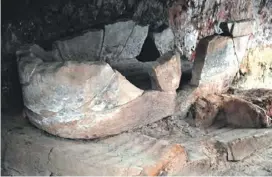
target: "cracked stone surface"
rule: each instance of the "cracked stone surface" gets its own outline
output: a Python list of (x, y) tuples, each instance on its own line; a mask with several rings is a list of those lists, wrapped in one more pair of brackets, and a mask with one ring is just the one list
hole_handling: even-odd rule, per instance
[[(18, 64), (20, 79), (22, 86), (25, 112), (32, 123), (43, 130), (60, 137), (90, 139), (112, 135), (138, 127), (158, 120), (174, 114), (176, 93), (174, 89), (172, 92), (164, 92), (151, 90), (145, 92), (132, 84), (123, 76), (117, 71), (112, 69), (109, 64), (102, 62), (81, 61), (51, 62), (44, 62), (35, 56), (18, 55)], [(174, 79), (179, 82), (180, 78), (179, 74)], [(180, 63), (176, 63), (178, 68), (180, 68)], [(164, 77), (163, 75), (158, 77)]]
[(189, 126), (185, 121), (176, 117), (171, 117), (129, 132), (123, 133), (119, 135), (97, 140), (70, 140), (58, 138), (33, 127), (25, 118), (20, 115), (18, 116), (4, 116), (2, 119), (2, 174), (9, 175), (124, 175), (201, 175), (220, 175), (235, 174), (254, 175), (271, 175), (271, 145), (272, 129), (248, 129), (214, 128), (203, 130)]

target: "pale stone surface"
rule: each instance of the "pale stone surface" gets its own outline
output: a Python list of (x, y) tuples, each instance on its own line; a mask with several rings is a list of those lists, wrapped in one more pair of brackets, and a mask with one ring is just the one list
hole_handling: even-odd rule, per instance
[[(112, 176), (151, 175), (218, 175), (231, 168), (234, 162), (231, 164), (226, 160), (233, 161), (248, 159), (254, 153), (258, 155), (259, 151), (264, 152), (264, 149), (271, 146), (272, 129), (220, 129), (207, 133), (207, 131), (199, 131), (192, 127), (186, 127), (173, 131), (175, 124), (171, 124), (168, 128), (169, 134), (166, 136), (157, 135), (161, 138), (154, 138), (139, 132), (124, 133), (119, 135), (94, 141), (69, 140), (59, 138), (46, 134), (42, 131), (31, 126), (26, 119), (20, 116), (10, 117), (3, 116), (2, 119), (2, 169), (5, 175), (85, 175), (93, 176), (96, 175)], [(262, 160), (264, 164), (272, 160), (268, 153), (266, 158)], [(152, 126), (148, 129), (154, 130), (162, 128), (159, 123), (156, 127)], [(254, 163), (248, 165), (254, 168)], [(237, 170), (243, 173), (243, 168)]]
[[(26, 120), (21, 117), (12, 118), (8, 117), (9, 120), (4, 122), (5, 128), (1, 130), (4, 137), (2, 140), (3, 150), (2, 156), (3, 160), (2, 166), (5, 172), (9, 175), (67, 175), (80, 176), (84, 175), (93, 176), (97, 175), (112, 176), (120, 176), (145, 175), (150, 176), (159, 175), (164, 171), (171, 173), (177, 173), (187, 161), (187, 154), (183, 146), (179, 144), (175, 144), (160, 140), (136, 133), (125, 133), (120, 135), (97, 141), (78, 141), (62, 139), (46, 135), (41, 131), (32, 127)], [(13, 133), (9, 133), (11, 129)]]
[(225, 147), (227, 151), (227, 159), (230, 161), (236, 161), (243, 160), (244, 158), (249, 156), (257, 150), (262, 149), (271, 145), (272, 138), (271, 133), (272, 133), (271, 129), (264, 130), (260, 129), (261, 130), (247, 129), (238, 129), (221, 134), (214, 137), (217, 140), (222, 143)]
[(53, 54), (56, 61), (62, 60), (67, 61), (73, 60), (80, 61), (95, 61), (99, 60), (101, 48), (103, 43), (103, 37), (104, 33), (102, 29), (97, 31), (90, 31), (71, 39), (59, 41), (56, 41), (53, 45), (54, 51), (53, 49)]
[(152, 70), (150, 71), (150, 75), (152, 79), (152, 87), (154, 90), (169, 91), (174, 91), (179, 87), (181, 76), (181, 62), (179, 54), (175, 54), (172, 52), (168, 52), (162, 56), (158, 59), (157, 60), (152, 67)]
[[(49, 113), (44, 111), (47, 115), (38, 114), (26, 108), (26, 113), (31, 122), (40, 128), (52, 134), (67, 138), (72, 138), (91, 139), (115, 134), (145, 125), (156, 121), (168, 116), (172, 115), (174, 111), (176, 94), (174, 93), (168, 93), (153, 91), (149, 92), (146, 92), (141, 96), (130, 102), (124, 105), (110, 109), (101, 110), (95, 110), (92, 106), (92, 104), (86, 104), (79, 108), (64, 112), (63, 111), (57, 112), (57, 115)], [(69, 114), (75, 115), (78, 113), (78, 117)], [(62, 120), (59, 114), (63, 115)], [(98, 109), (101, 107), (95, 107)]]
[(105, 34), (103, 42), (103, 45), (100, 58), (103, 60), (109, 60), (121, 58), (134, 58), (140, 54), (142, 46), (147, 35), (148, 31), (148, 26), (139, 26), (134, 23), (136, 22), (130, 21), (126, 21), (122, 22), (123, 21), (112, 24), (106, 25), (105, 28)]
[(114, 71), (109, 65), (103, 62), (80, 62), (76, 61), (58, 62), (43, 63), (39, 58), (29, 57), (25, 57), (19, 59), (19, 70), (23, 93), (24, 104), (26, 108), (26, 113), (32, 123), (38, 127), (52, 134), (68, 138), (77, 138), (90, 139), (115, 134), (148, 124), (173, 114), (174, 113), (176, 92), (168, 92), (150, 91), (144, 92), (133, 85), (123, 76), (118, 71)]
[(228, 37), (216, 36), (211, 36), (201, 40), (196, 50), (196, 56), (193, 67), (191, 84), (199, 87), (203, 87), (216, 93), (221, 93), (227, 91), (235, 76), (238, 71), (239, 66), (239, 62), (235, 54), (234, 45), (232, 39)]
[(168, 52), (173, 50), (174, 48), (174, 35), (171, 29), (172, 28), (168, 28), (159, 33), (154, 33), (153, 36), (154, 41), (157, 48), (161, 55), (162, 55)]
[(239, 20), (241, 21), (229, 22), (224, 25), (227, 28), (222, 28), (228, 31), (225, 31), (230, 34), (234, 37), (239, 37), (253, 34), (254, 30), (254, 21), (252, 20)]
[(243, 37), (239, 37), (233, 38), (235, 53), (237, 58), (239, 62), (239, 64), (241, 63), (248, 51), (247, 50), (249, 46), (249, 40), (250, 36), (241, 36)]
[(262, 88), (271, 89), (272, 83), (272, 62), (271, 58), (272, 54), (272, 46), (267, 46), (265, 47), (260, 47), (253, 49), (248, 50), (248, 54), (244, 57), (240, 66), (240, 70), (243, 74), (244, 75), (239, 78), (236, 79), (238, 80), (234, 83), (234, 87), (235, 87), (243, 89), (251, 89)]

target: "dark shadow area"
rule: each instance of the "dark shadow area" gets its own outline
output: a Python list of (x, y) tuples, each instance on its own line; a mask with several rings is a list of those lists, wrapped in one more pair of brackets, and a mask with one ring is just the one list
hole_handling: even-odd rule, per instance
[(22, 89), (19, 81), (19, 77), (16, 59), (15, 60), (15, 56), (3, 56), (2, 54), (1, 59), (2, 57), (1, 72), (1, 113), (7, 114), (11, 115), (21, 113), (23, 109)]
[(160, 57), (160, 53), (157, 48), (153, 39), (148, 35), (147, 38), (146, 38), (144, 43), (140, 54), (136, 57), (139, 61), (146, 62), (151, 61), (155, 61)]

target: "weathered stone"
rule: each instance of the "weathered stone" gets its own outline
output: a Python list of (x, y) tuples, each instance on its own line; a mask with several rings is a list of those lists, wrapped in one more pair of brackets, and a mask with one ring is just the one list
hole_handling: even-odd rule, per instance
[(167, 93), (155, 91), (143, 93), (144, 92), (133, 85), (118, 72), (113, 70), (108, 64), (101, 62), (78, 62), (74, 61), (60, 62), (42, 63), (40, 59), (36, 58), (24, 57), (19, 62), (19, 72), (21, 75), (24, 103), (26, 107), (26, 112), (31, 122), (40, 128), (48, 132), (62, 137), (73, 138), (84, 138), (86, 139), (100, 137), (119, 133), (140, 126), (153, 122), (173, 114), (174, 111), (176, 92)]
[(222, 105), (223, 106), (222, 108), (224, 111), (227, 124), (237, 127), (242, 128), (259, 128), (270, 127), (272, 122), (271, 118), (269, 118), (266, 114), (265, 110), (258, 106), (245, 100), (238, 97), (232, 96), (228, 96), (224, 95), (224, 101)]
[(54, 61), (54, 58), (52, 54), (53, 53), (47, 52), (46, 51), (36, 44), (32, 45), (26, 45), (21, 47), (16, 51), (16, 55), (19, 56), (26, 56), (37, 57), (43, 60), (44, 61)]
[(62, 60), (67, 61), (73, 60), (80, 61), (95, 61), (99, 60), (101, 48), (103, 43), (103, 37), (104, 33), (102, 29), (97, 31), (90, 31), (86, 33), (85, 32), (82, 36), (78, 36), (69, 40), (57, 41), (53, 44), (53, 49), (54, 47), (53, 54), (54, 56), (56, 61)]
[(238, 129), (230, 131), (220, 134), (214, 137), (218, 142), (220, 142), (221, 146), (225, 147), (227, 154), (227, 160), (232, 161), (237, 161), (242, 160), (246, 157), (248, 157), (257, 150), (259, 150), (271, 145), (272, 137), (272, 131), (269, 129), (265, 130), (261, 129), (260, 130), (252, 129)]
[(249, 47), (248, 42), (249, 44), (249, 38), (251, 37), (247, 36), (241, 36), (243, 37), (239, 37), (233, 38), (235, 53), (239, 63), (240, 64), (245, 56), (248, 48)]
[(238, 71), (239, 63), (235, 54), (234, 45), (232, 39), (228, 37), (216, 36), (211, 36), (200, 40), (199, 44), (196, 50), (196, 56), (193, 67), (191, 84), (203, 88), (203, 90), (214, 90), (211, 92), (217, 93), (221, 93), (227, 91), (235, 76)]
[(248, 53), (241, 63), (240, 68), (243, 72), (241, 72), (245, 75), (239, 78), (238, 79), (236, 83), (235, 81), (234, 87), (236, 87), (244, 89), (251, 89), (262, 88), (271, 89), (272, 81), (272, 62), (271, 58), (272, 54), (272, 46), (268, 46), (266, 47), (260, 47), (253, 49), (249, 49)]
[(205, 97), (198, 98), (194, 104), (192, 105), (191, 109), (192, 115), (193, 113), (194, 124), (196, 127), (207, 128), (211, 126), (216, 120), (216, 116), (217, 116), (223, 103), (223, 98), (217, 95), (211, 94)]
[[(92, 104), (86, 104), (76, 109), (71, 110), (65, 109), (58, 112), (43, 111), (40, 115), (26, 108), (26, 112), (31, 122), (40, 128), (55, 135), (67, 138), (78, 138), (89, 139), (116, 134), (151, 123), (173, 114), (175, 105), (175, 93), (168, 93), (153, 91), (149, 92), (146, 92), (141, 96), (130, 102), (125, 105), (106, 110), (99, 111), (99, 107), (92, 107)], [(62, 114), (64, 118), (60, 118)]]
[(3, 140), (2, 138), (3, 151), (2, 155), (3, 159), (2, 168), (10, 175), (73, 175), (78, 176), (82, 175), (101, 176), (137, 176), (142, 175), (153, 176), (157, 176), (164, 172), (170, 174), (177, 173), (184, 165), (187, 161), (187, 153), (181, 144), (174, 144), (164, 140), (160, 140), (137, 133), (126, 133), (97, 141), (74, 141), (62, 139), (47, 135), (43, 132), (29, 125), (27, 120), (18, 116), (16, 117), (6, 117), (5, 126), (2, 130)]
[(106, 25), (105, 28), (105, 32), (103, 45), (101, 53), (101, 59), (104, 60), (109, 60), (121, 58), (134, 58), (140, 54), (142, 46), (147, 35), (148, 31), (148, 26), (139, 26), (134, 23), (136, 22), (130, 21), (127, 21), (123, 22), (119, 22), (112, 24)]
[(168, 52), (173, 50), (174, 48), (174, 35), (171, 29), (169, 28), (166, 29), (159, 33), (154, 33), (153, 36), (154, 41), (157, 48), (161, 55), (162, 55)]
[(141, 50), (148, 33), (148, 26), (143, 26), (135, 25), (132, 32), (129, 36), (122, 51), (118, 57), (119, 58), (134, 58), (140, 54)]
[(155, 64), (154, 62), (154, 64), (151, 71), (150, 70), (150, 75), (152, 79), (152, 85), (153, 89), (157, 90), (168, 91), (175, 91), (179, 86), (180, 81), (181, 77), (181, 63), (179, 54), (173, 54), (173, 52), (168, 52), (159, 58)]
[(197, 127), (201, 127), (206, 128), (210, 126), (215, 123), (232, 126), (240, 128), (259, 128), (270, 127), (272, 122), (268, 115), (266, 115), (266, 111), (262, 108), (237, 96), (232, 95), (228, 95), (222, 94), (224, 95), (208, 95), (205, 97), (198, 98), (194, 104), (191, 108), (191, 113), (192, 111), (194, 121), (193, 122)]
[(225, 33), (230, 34), (234, 37), (238, 37), (245, 36), (253, 34), (254, 30), (254, 21), (252, 20), (242, 20), (240, 21), (230, 22), (222, 23), (222, 29)]

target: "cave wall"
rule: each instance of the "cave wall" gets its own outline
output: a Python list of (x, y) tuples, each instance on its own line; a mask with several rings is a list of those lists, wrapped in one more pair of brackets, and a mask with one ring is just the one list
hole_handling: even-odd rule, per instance
[[(85, 0), (78, 1), (74, 0), (50, 0), (46, 1), (40, 0), (22, 0), (20, 1), (12, 0), (2, 2), (2, 18), (1, 35), (2, 63), (1, 67), (2, 73), (2, 108), (10, 108), (20, 107), (22, 101), (21, 100), (16, 63), (15, 51), (21, 45), (31, 43), (35, 43), (46, 49), (51, 49), (52, 42), (70, 36), (75, 36), (86, 30), (93, 29), (103, 29), (106, 24), (113, 23), (122, 19), (132, 19), (140, 25), (149, 25), (149, 33), (160, 31), (162, 27), (164, 28), (169, 26), (169, 22), (168, 13), (172, 6), (173, 2), (169, 0)], [(272, 0), (189, 0), (189, 7), (183, 14), (182, 24), (177, 29), (170, 25), (175, 35), (176, 43), (188, 58), (193, 54), (195, 47), (197, 41), (189, 39), (200, 39), (206, 36), (212, 35), (218, 31), (217, 24), (227, 21), (236, 21), (246, 19), (255, 19), (255, 29), (252, 41), (252, 46), (267, 45), (272, 44)]]

